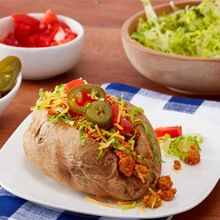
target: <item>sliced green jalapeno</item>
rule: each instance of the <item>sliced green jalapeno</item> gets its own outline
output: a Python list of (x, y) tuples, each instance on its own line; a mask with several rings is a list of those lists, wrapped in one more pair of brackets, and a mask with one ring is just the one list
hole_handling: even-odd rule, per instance
[(12, 56), (9, 56), (0, 61), (0, 94), (3, 93), (5, 93), (11, 90), (12, 89), (21, 70), (21, 64), (20, 60), (16, 57)]
[(98, 125), (99, 127), (103, 128), (107, 128), (111, 125), (112, 117), (112, 112), (110, 104), (106, 101), (104, 101), (98, 100), (100, 101), (95, 101), (89, 105), (86, 109), (85, 114), (86, 119), (91, 122)]
[(97, 85), (89, 84), (84, 84), (86, 85), (82, 85), (74, 87), (68, 94), (67, 96), (67, 100), (70, 107), (74, 112), (81, 114), (83, 113), (84, 106), (90, 101), (91, 101), (91, 97), (84, 98), (84, 94), (86, 93), (91, 95), (89, 96), (94, 96), (98, 98), (98, 99), (102, 98), (105, 99), (106, 95), (104, 90), (98, 86)]

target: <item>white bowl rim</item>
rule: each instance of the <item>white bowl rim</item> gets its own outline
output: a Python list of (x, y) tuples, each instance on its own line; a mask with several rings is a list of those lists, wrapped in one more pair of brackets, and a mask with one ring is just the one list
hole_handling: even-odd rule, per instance
[(22, 79), (22, 73), (20, 72), (17, 78), (16, 82), (14, 86), (6, 95), (1, 98), (0, 99), (0, 104), (4, 102), (6, 100), (12, 95), (15, 93), (17, 93), (15, 92), (19, 89)]
[[(199, 57), (191, 56), (187, 56), (176, 54), (167, 53), (151, 49), (151, 48), (146, 47), (139, 43), (131, 39), (130, 34), (129, 36), (128, 30), (130, 23), (136, 19), (137, 20), (141, 15), (145, 13), (145, 12), (146, 11), (142, 10), (138, 12), (129, 17), (123, 24), (121, 29), (122, 39), (124, 38), (131, 43), (131, 45), (144, 52), (148, 52), (150, 54), (157, 56), (162, 56), (168, 58), (179, 60), (197, 61), (206, 62), (208, 61), (213, 62), (218, 62), (220, 61), (220, 57), (212, 58)], [(177, 6), (181, 4), (199, 3), (202, 1), (198, 0), (192, 1), (190, 0), (185, 0), (174, 3), (177, 5)], [(154, 5), (154, 9), (156, 9), (164, 7), (169, 5), (169, 3), (163, 3), (155, 6)], [(123, 37), (124, 33), (126, 35)]]
[[(0, 47), (16, 50), (21, 51), (30, 51), (49, 50), (53, 50), (59, 48), (68, 46), (71, 44), (77, 44), (78, 41), (80, 41), (80, 39), (84, 37), (84, 32), (85, 32), (82, 24), (76, 20), (72, 18), (62, 15), (57, 14), (58, 18), (62, 20), (64, 20), (62, 19), (68, 20), (71, 22), (75, 22), (79, 27), (79, 33), (77, 33), (77, 37), (74, 39), (70, 41), (63, 44), (53, 46), (43, 47), (20, 47), (8, 45), (1, 43), (0, 42)], [(45, 13), (28, 13), (26, 14), (30, 15), (34, 17), (36, 16), (38, 16), (36, 17), (45, 15)], [(5, 19), (10, 19), (11, 17), (12, 16), (7, 16), (5, 17), (1, 17), (0, 20)], [(64, 23), (66, 23), (65, 21)], [(70, 26), (69, 24), (68, 26)]]

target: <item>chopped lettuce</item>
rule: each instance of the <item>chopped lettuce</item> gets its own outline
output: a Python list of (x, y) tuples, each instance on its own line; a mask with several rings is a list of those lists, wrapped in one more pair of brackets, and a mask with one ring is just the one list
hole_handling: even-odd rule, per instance
[(52, 115), (48, 115), (48, 121), (50, 121), (55, 124), (60, 121), (61, 121), (71, 126), (75, 125), (74, 124), (75, 118), (72, 117), (69, 113), (65, 113), (65, 114)]
[(57, 85), (54, 90), (54, 93), (58, 95), (58, 96), (64, 93), (64, 84), (59, 84), (61, 85)]
[(166, 14), (156, 17), (155, 16), (154, 11), (149, 1), (150, 0), (142, 0), (148, 19), (147, 21), (139, 19), (137, 30), (130, 35), (132, 39), (149, 48), (166, 53), (197, 57), (209, 57), (211, 58), (220, 57), (220, 0), (203, 0), (199, 5), (191, 7), (188, 6), (184, 9), (176, 10), (172, 13), (167, 15)]
[(150, 0), (141, 0), (141, 1), (143, 4), (145, 11), (146, 15), (148, 15), (148, 20), (152, 21), (154, 22), (157, 18), (157, 16), (151, 4)]
[(81, 125), (79, 128), (80, 140), (80, 145), (83, 146), (85, 145), (86, 141), (85, 135), (84, 134), (85, 132), (84, 131), (85, 125)]
[(41, 88), (39, 91), (39, 94), (40, 100), (46, 100), (47, 96), (46, 95), (46, 91), (45, 90)]
[(151, 148), (153, 153), (154, 159), (157, 163), (161, 163), (163, 161), (160, 158), (156, 143), (155, 142), (155, 138), (149, 126), (144, 122), (138, 119), (138, 120), (135, 121), (135, 125), (141, 125), (144, 129), (146, 135), (150, 143)]
[(99, 150), (99, 153), (97, 157), (96, 156), (96, 160), (100, 160), (105, 154), (104, 150), (102, 149), (103, 150)]
[(110, 148), (110, 146), (114, 141), (115, 143), (115, 138), (112, 138), (111, 140), (106, 143), (102, 142), (100, 142), (99, 146), (99, 150), (107, 149), (109, 146)]
[(127, 154), (128, 154), (132, 153), (127, 149), (121, 145), (117, 139), (115, 139), (115, 140), (112, 144), (114, 148), (123, 152)]
[(165, 136), (161, 139), (159, 139), (160, 145), (161, 147), (167, 155), (178, 157), (180, 160), (184, 160), (186, 158), (188, 150), (192, 145), (196, 147), (199, 150), (201, 150), (200, 145), (204, 140), (202, 136), (198, 134), (194, 135), (180, 136), (176, 138), (170, 138), (169, 134)]
[(122, 146), (121, 145), (117, 139), (113, 138), (111, 139), (106, 143), (102, 142), (100, 142), (99, 147), (99, 153), (96, 159), (98, 160), (102, 158), (104, 155), (104, 150), (110, 147), (111, 146), (115, 147), (114, 148), (119, 150), (127, 154), (128, 154), (132, 153), (124, 147)]
[(131, 150), (133, 151), (135, 146), (135, 140), (134, 139), (130, 139), (128, 142), (128, 144), (132, 145), (131, 146)]
[(135, 202), (130, 202), (127, 204), (123, 204), (118, 206), (119, 209), (124, 210), (128, 210), (133, 208), (140, 207), (144, 205), (143, 201), (138, 202), (134, 201)]
[(134, 106), (129, 113), (129, 118), (131, 121), (132, 123), (134, 121), (135, 117), (136, 116), (140, 113), (144, 113), (144, 110), (140, 107), (138, 107)]

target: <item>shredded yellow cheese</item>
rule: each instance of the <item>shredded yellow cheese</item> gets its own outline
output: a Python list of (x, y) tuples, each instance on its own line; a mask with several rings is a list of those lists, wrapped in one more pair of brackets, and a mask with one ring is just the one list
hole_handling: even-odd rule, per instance
[(110, 132), (103, 129), (101, 129), (101, 132), (105, 135), (109, 136), (108, 139), (108, 141), (114, 137), (118, 137), (118, 138), (123, 140), (126, 138), (124, 136), (120, 135), (119, 131), (112, 133), (110, 133)]
[(86, 200), (90, 202), (95, 203), (95, 204), (107, 207), (114, 207), (110, 204), (104, 203), (96, 200), (92, 198), (87, 196), (88, 197), (85, 197)]
[[(48, 99), (53, 100), (57, 100), (58, 98), (57, 96), (50, 92), (46, 91), (45, 94)], [(67, 97), (67, 94), (64, 93), (60, 95), (59, 98), (59, 99), (62, 99)]]
[(109, 137), (110, 138), (108, 140), (112, 139), (114, 137), (118, 137), (120, 139), (124, 140), (126, 138), (118, 133), (120, 132), (118, 131), (114, 133)]
[[(120, 123), (120, 119), (121, 119), (121, 108), (119, 107), (119, 111), (117, 116), (117, 120), (116, 121), (117, 123)], [(120, 105), (119, 105), (120, 106)]]
[(117, 123), (114, 123), (114, 126), (118, 128), (119, 130), (123, 130), (123, 127)]
[(51, 105), (52, 108), (59, 106), (62, 104), (64, 104), (63, 100), (61, 99), (56, 99), (58, 100), (54, 100)]
[(69, 110), (69, 108), (66, 104), (66, 108), (60, 113), (63, 114), (64, 114), (68, 112)]
[(102, 134), (98, 126), (99, 125), (95, 125), (95, 127), (97, 131), (98, 134), (102, 140), (106, 143), (108, 142), (108, 141)]
[(109, 137), (113, 134), (108, 131), (103, 129), (102, 130), (101, 128), (101, 132), (104, 134), (109, 136)]
[(145, 207), (143, 206), (142, 205), (139, 209), (140, 212), (143, 213), (144, 213)]
[(66, 101), (60, 98), (55, 100), (50, 100), (50, 104), (46, 105), (45, 104), (45, 108), (51, 109), (53, 113), (54, 112), (58, 112), (57, 111), (58, 106), (61, 110), (60, 109), (60, 114), (64, 114), (68, 112), (69, 111), (69, 107), (66, 103)]
[(131, 208), (134, 208), (136, 204), (136, 201), (135, 201), (131, 204)]
[(119, 205), (124, 205), (131, 204), (131, 201), (117, 201), (116, 204)]
[(138, 175), (142, 183), (145, 183), (145, 180), (143, 176), (139, 171), (138, 174)]
[(149, 192), (156, 196), (158, 196), (156, 192), (150, 187), (149, 188)]

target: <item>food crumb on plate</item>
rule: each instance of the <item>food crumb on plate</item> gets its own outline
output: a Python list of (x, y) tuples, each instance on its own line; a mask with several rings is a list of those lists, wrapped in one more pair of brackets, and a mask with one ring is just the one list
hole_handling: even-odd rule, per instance
[(181, 168), (181, 164), (179, 160), (174, 160), (173, 166), (174, 170), (180, 170)]

